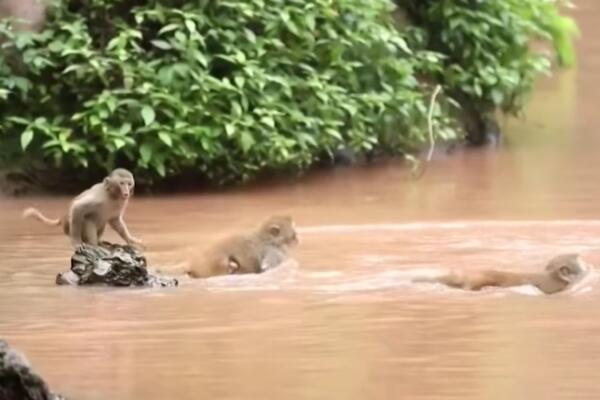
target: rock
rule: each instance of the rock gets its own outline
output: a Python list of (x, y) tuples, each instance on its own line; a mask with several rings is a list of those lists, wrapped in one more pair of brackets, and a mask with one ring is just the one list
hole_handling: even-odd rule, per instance
[(57, 275), (56, 281), (57, 285), (87, 285), (102, 284), (110, 286), (122, 287), (126, 286), (169, 287), (178, 286), (178, 281), (174, 278), (162, 277), (148, 272), (146, 259), (141, 252), (129, 245), (121, 245), (101, 242), (99, 246), (94, 246), (85, 244), (77, 248), (71, 259), (71, 270)]
[(0, 400), (65, 400), (65, 398), (59, 395), (51, 393), (48, 386), (42, 378), (33, 371), (28, 361), (23, 354), (11, 348), (5, 340), (0, 339)]

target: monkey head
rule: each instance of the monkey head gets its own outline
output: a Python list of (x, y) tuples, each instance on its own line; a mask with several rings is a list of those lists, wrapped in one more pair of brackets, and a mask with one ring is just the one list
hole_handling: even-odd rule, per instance
[(578, 254), (563, 254), (555, 257), (549, 261), (546, 267), (546, 272), (555, 280), (567, 285), (569, 285), (579, 280), (590, 271), (590, 267), (582, 260)]
[(132, 173), (125, 169), (120, 168), (112, 171), (108, 176), (104, 178), (103, 183), (111, 198), (117, 199), (121, 198), (126, 200), (133, 195), (135, 183)]
[(292, 246), (298, 243), (298, 237), (293, 219), (289, 216), (272, 216), (263, 222), (259, 230), (261, 239), (268, 243), (278, 247)]

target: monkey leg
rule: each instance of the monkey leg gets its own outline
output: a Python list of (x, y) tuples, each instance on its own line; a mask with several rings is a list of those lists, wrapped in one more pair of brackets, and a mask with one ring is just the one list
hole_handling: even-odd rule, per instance
[(89, 219), (85, 219), (83, 223), (82, 236), (82, 241), (85, 243), (96, 246), (98, 245), (98, 228), (95, 222)]

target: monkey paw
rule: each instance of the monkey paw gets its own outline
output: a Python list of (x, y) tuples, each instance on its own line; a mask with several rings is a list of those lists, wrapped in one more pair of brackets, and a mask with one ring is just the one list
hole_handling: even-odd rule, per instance
[(133, 246), (131, 247), (136, 247), (141, 250), (146, 250), (146, 247), (144, 243), (141, 239), (133, 238), (132, 238), (128, 241), (128, 245)]

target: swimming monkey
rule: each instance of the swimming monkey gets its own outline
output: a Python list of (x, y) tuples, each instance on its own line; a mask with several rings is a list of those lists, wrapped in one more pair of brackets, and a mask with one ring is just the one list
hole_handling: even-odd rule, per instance
[(288, 257), (288, 248), (298, 243), (298, 238), (292, 218), (288, 216), (271, 216), (261, 223), (257, 229), (249, 233), (230, 236), (219, 242), (201, 257), (194, 260), (186, 271), (188, 275), (194, 278), (202, 278), (219, 275), (259, 273), (277, 266)]
[(486, 287), (510, 287), (526, 285), (531, 285), (536, 287), (545, 294), (553, 294), (564, 290), (580, 280), (590, 271), (590, 267), (582, 260), (578, 254), (565, 254), (554, 257), (550, 260), (543, 271), (535, 273), (520, 273), (494, 270), (474, 271), (453, 271), (442, 276), (425, 278), (415, 278), (413, 282), (441, 283), (450, 287), (476, 291)]

